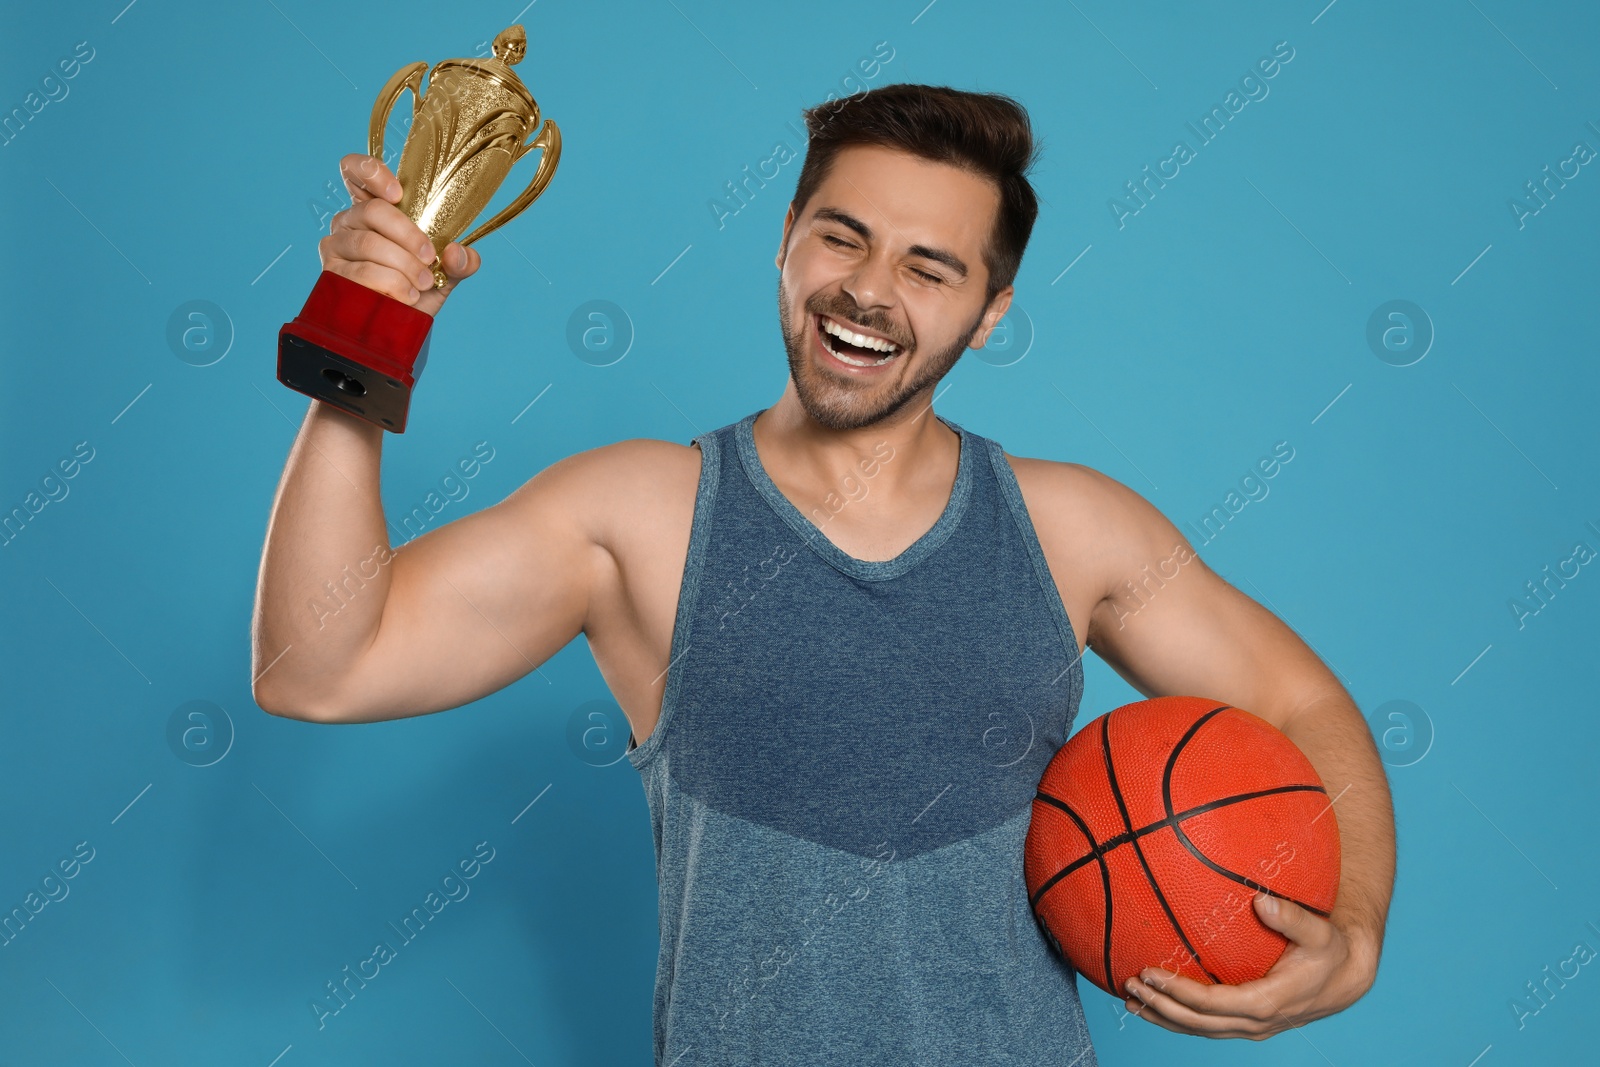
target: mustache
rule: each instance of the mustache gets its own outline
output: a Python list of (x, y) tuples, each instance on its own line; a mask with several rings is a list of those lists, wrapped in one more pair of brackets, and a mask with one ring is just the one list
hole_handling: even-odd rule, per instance
[(851, 302), (847, 305), (822, 299), (814, 299), (806, 304), (807, 312), (828, 316), (843, 322), (855, 323), (865, 329), (884, 336), (904, 350), (912, 347), (900, 338), (897, 331), (892, 324), (876, 316), (865, 313)]

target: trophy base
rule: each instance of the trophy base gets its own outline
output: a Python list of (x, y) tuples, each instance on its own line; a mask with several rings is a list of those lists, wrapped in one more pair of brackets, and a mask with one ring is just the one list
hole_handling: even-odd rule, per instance
[(410, 384), (346, 358), (326, 348), (289, 334), (280, 344), (278, 380), (290, 388), (349, 412), (395, 433), (403, 433), (406, 426), (412, 389)]
[(406, 304), (324, 270), (298, 317), (280, 329), (277, 379), (285, 385), (397, 434), (405, 431), (413, 387), (424, 366), (432, 317)]

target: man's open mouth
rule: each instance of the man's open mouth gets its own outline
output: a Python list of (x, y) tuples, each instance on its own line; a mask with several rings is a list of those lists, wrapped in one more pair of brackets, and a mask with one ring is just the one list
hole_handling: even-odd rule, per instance
[(817, 315), (818, 332), (824, 346), (828, 351), (842, 362), (853, 366), (870, 367), (883, 365), (898, 357), (902, 350), (900, 346), (879, 337), (860, 333), (825, 315)]

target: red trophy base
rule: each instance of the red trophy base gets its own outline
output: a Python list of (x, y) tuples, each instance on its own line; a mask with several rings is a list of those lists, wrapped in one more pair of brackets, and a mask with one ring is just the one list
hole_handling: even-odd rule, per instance
[(404, 433), (412, 389), (425, 364), (427, 341), (433, 317), (411, 306), (334, 273), (323, 270), (298, 317), (280, 329), (277, 379), (286, 386), (349, 412), (391, 432)]

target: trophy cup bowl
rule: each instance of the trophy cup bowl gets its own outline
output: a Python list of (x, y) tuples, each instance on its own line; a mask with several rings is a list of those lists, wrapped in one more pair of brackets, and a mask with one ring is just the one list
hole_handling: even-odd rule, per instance
[[(409, 88), (413, 96), (412, 123), (395, 173), (403, 192), (398, 207), (426, 233), (439, 256), (452, 240), (468, 246), (521, 213), (541, 195), (556, 170), (562, 148), (559, 128), (548, 118), (541, 124), (538, 103), (511, 68), (526, 55), (526, 36), (518, 23), (495, 37), (492, 57), (444, 60), (429, 70), (424, 61), (399, 69), (376, 97), (369, 128), (369, 155), (382, 160), (385, 129), (399, 96)], [(413, 386), (426, 361), (426, 342), (433, 318), (416, 308), (328, 271), (323, 271), (299, 316), (280, 330), (278, 378), (284, 385), (345, 410), (393, 432), (404, 433)], [(461, 235), (486, 207), (515, 164), (536, 146), (543, 152), (527, 187), (509, 204), (463, 239)], [(432, 266), (435, 288), (447, 284), (441, 258)]]

